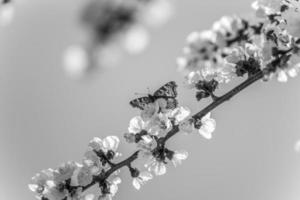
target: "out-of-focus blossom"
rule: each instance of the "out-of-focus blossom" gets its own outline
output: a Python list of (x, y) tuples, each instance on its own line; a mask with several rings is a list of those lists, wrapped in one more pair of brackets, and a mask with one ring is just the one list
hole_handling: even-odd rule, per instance
[(286, 82), (288, 81), (288, 77), (294, 78), (295, 77), (299, 74), (300, 68), (300, 63), (297, 64), (293, 66), (289, 66), (288, 68), (282, 69), (278, 69), (277, 74), (277, 80), (280, 82)]
[(220, 48), (226, 47), (231, 40), (233, 40), (239, 36), (239, 31), (244, 29), (245, 27), (245, 25), (242, 19), (236, 16), (231, 16), (233, 17), (228, 16), (224, 16), (219, 20), (214, 23), (212, 29), (215, 32), (216, 36), (216, 45)]
[(116, 136), (107, 136), (107, 137), (102, 140), (102, 139), (96, 137), (92, 140), (90, 141), (89, 146), (90, 147), (96, 151), (100, 151), (101, 150), (105, 153), (109, 152), (107, 151), (112, 151), (116, 153), (117, 150), (120, 142), (119, 138)]
[(89, 69), (97, 69), (100, 65), (101, 69), (111, 69), (112, 67), (116, 67), (117, 65), (123, 57), (123, 51), (120, 47), (120, 45), (118, 42), (119, 40), (115, 41), (113, 41), (107, 44), (103, 45), (93, 46), (92, 44), (90, 53), (92, 56), (89, 61), (91, 64), (89, 65)]
[(125, 33), (123, 40), (123, 45), (127, 52), (131, 54), (137, 54), (144, 50), (147, 46), (149, 43), (149, 34), (145, 28), (140, 26), (135, 26), (133, 27)]
[(172, 120), (172, 118), (176, 121), (174, 121), (176, 125), (183, 121), (189, 117), (191, 113), (191, 110), (189, 108), (185, 107), (179, 107), (175, 109), (170, 112), (169, 116)]
[(85, 47), (83, 47), (89, 51), (82, 51), (82, 49), (72, 49), (67, 51), (64, 63), (67, 73), (74, 77), (81, 77), (87, 73), (93, 71), (90, 69), (105, 68), (109, 68), (117, 65), (124, 53), (124, 51), (130, 54), (137, 54), (143, 51), (149, 43), (149, 28), (152, 26), (156, 26), (164, 24), (171, 16), (173, 12), (172, 5), (169, 0), (94, 0), (90, 0), (83, 11), (82, 20), (84, 27), (87, 31), (88, 37)]
[(96, 175), (100, 173), (102, 168), (102, 164), (99, 157), (98, 156), (95, 151), (89, 150), (87, 151), (86, 152), (84, 156), (83, 163), (89, 168), (90, 168), (91, 173), (94, 175)]
[(14, 2), (8, 1), (4, 1), (6, 2), (2, 2), (0, 6), (0, 25), (4, 26), (9, 25), (12, 21), (14, 17), (15, 13), (15, 9)]
[(39, 173), (38, 173), (33, 177), (32, 178), (31, 182), (28, 186), (31, 191), (35, 193), (37, 198), (41, 198), (47, 191), (49, 186), (49, 182), (53, 181), (53, 174), (54, 170), (52, 169), (46, 169), (48, 170), (44, 170)]
[(143, 22), (144, 20), (146, 24), (157, 27), (161, 26), (168, 22), (170, 19), (174, 14), (174, 7), (170, 1), (168, 0), (151, 0), (147, 2), (143, 10), (140, 15), (140, 18)]
[(59, 169), (54, 170), (53, 174), (53, 178), (54, 182), (58, 184), (72, 178), (71, 177), (78, 166), (79, 164), (75, 162), (68, 162), (63, 164), (58, 168)]
[(140, 172), (138, 176), (133, 178), (133, 182), (132, 183), (134, 187), (138, 190), (142, 187), (141, 186), (145, 184), (145, 183), (153, 178), (152, 174), (150, 172), (144, 171), (145, 172)]
[(80, 78), (85, 74), (89, 67), (89, 61), (88, 54), (84, 48), (80, 46), (71, 46), (65, 51), (64, 56), (64, 69), (67, 75), (68, 75), (73, 78)]

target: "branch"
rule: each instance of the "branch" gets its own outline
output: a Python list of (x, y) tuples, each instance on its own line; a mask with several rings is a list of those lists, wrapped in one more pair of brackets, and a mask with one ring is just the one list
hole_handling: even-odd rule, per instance
[(113, 165), (108, 171), (103, 174), (102, 173), (98, 176), (94, 176), (93, 181), (89, 184), (82, 188), (83, 192), (84, 191), (88, 189), (94, 185), (94, 184), (99, 183), (105, 180), (112, 174), (121, 168), (125, 166), (130, 166), (131, 163), (138, 158), (138, 155), (139, 151), (135, 151), (131, 156), (124, 160), (118, 163)]
[[(231, 90), (222, 96), (217, 98), (217, 99), (210, 104), (202, 110), (194, 115), (193, 116), (194, 119), (200, 119), (208, 113), (223, 103), (229, 100), (234, 96), (253, 83), (263, 78), (263, 73), (264, 72), (260, 71), (259, 72), (251, 76), (246, 80), (242, 83)], [(179, 132), (179, 127), (177, 126), (175, 126), (171, 131), (167, 133), (167, 134), (161, 141), (161, 143), (165, 144), (167, 140), (171, 138), (173, 136), (178, 132)]]
[[(202, 110), (194, 115), (193, 116), (194, 119), (200, 119), (208, 113), (223, 103), (229, 100), (234, 96), (253, 83), (262, 78), (263, 78), (263, 73), (264, 72), (260, 71), (259, 72), (251, 76), (246, 80), (242, 83), (231, 90), (222, 96), (218, 98)], [(83, 192), (84, 191), (95, 184), (105, 180), (112, 174), (123, 167), (126, 166), (130, 167), (131, 163), (137, 159), (139, 151), (135, 151), (131, 156), (124, 160), (118, 163), (113, 165), (108, 171), (103, 174), (94, 177), (93, 182), (83, 188)], [(158, 142), (158, 147), (160, 147), (164, 146), (168, 139), (169, 139), (179, 132), (179, 128), (177, 124), (173, 129), (168, 132), (166, 136), (159, 139)]]

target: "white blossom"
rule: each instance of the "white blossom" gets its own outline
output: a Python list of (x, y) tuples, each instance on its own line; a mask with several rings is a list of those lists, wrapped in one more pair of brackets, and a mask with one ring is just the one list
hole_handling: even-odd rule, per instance
[(145, 164), (145, 166), (148, 170), (149, 171), (154, 173), (155, 175), (160, 176), (165, 174), (166, 172), (166, 167), (165, 163), (162, 162), (164, 161), (159, 161), (155, 158), (154, 157), (150, 157), (149, 161)]
[(146, 184), (144, 183), (152, 179), (153, 177), (151, 173), (146, 171), (143, 172), (140, 172), (138, 177), (133, 178), (133, 182), (132, 183), (134, 187), (138, 190), (140, 189), (143, 184)]
[(49, 187), (48, 183), (51, 181), (53, 181), (53, 174), (54, 170), (52, 169), (46, 169), (48, 170), (44, 170), (39, 173), (37, 173), (33, 178), (32, 176), (31, 182), (28, 186), (31, 191), (35, 193), (36, 193), (36, 197), (39, 198), (43, 196), (47, 191), (48, 186)]
[(208, 114), (203, 117), (202, 116), (201, 123), (202, 124), (199, 130), (199, 134), (203, 136), (206, 139), (211, 139), (212, 137), (212, 132), (214, 132), (216, 127), (216, 121), (210, 117), (211, 115), (211, 113), (208, 113)]
[(12, 21), (14, 17), (15, 13), (15, 7), (12, 2), (8, 3), (7, 3), (0, 5), (0, 25), (4, 26), (9, 25)]
[(107, 151), (112, 151), (116, 153), (117, 150), (120, 142), (119, 138), (116, 136), (107, 136), (106, 138), (102, 139), (96, 137), (92, 140), (90, 141), (89, 146), (91, 148), (96, 151), (102, 150), (105, 153), (109, 152)]
[(93, 174), (90, 167), (85, 164), (81, 165), (80, 164), (74, 172), (71, 178), (71, 185), (74, 186), (85, 186), (91, 183), (93, 179)]

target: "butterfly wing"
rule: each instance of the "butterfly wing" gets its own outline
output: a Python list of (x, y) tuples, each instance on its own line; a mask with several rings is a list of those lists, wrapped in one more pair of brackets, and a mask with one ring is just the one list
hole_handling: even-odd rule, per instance
[(134, 108), (138, 108), (142, 110), (144, 110), (144, 109), (148, 104), (153, 103), (153, 99), (149, 97), (139, 97), (141, 98), (137, 98), (131, 101), (130, 100), (130, 105)]
[(178, 105), (178, 102), (176, 98), (177, 96), (177, 85), (174, 81), (170, 81), (172, 82), (169, 82), (164, 85), (155, 92), (153, 96), (154, 96), (155, 99), (163, 98), (164, 99), (168, 102), (167, 103), (166, 109), (170, 109), (171, 110), (175, 109)]
[(177, 85), (174, 81), (170, 81), (172, 82), (169, 82), (164, 85), (157, 90), (153, 95), (155, 98), (166, 98), (164, 99), (172, 98), (176, 98), (177, 96)]

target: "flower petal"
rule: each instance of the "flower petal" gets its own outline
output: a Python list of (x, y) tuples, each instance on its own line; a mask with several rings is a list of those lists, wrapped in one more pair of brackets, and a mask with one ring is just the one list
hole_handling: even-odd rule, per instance
[(166, 167), (164, 163), (158, 162), (155, 166), (154, 171), (156, 175), (161, 176), (159, 175), (164, 175), (166, 172)]
[(145, 172), (141, 172), (139, 176), (143, 181), (148, 181), (152, 179), (153, 177), (153, 176), (150, 172), (144, 171)]
[(92, 148), (94, 150), (98, 151), (102, 149), (103, 147), (102, 140), (99, 138), (97, 137), (95, 137), (90, 141), (88, 146)]
[(140, 182), (138, 178), (134, 178), (132, 183), (134, 187), (138, 190), (142, 187), (141, 186)]
[(110, 136), (106, 137), (103, 141), (103, 145), (105, 149), (109, 150), (116, 151), (118, 147), (120, 141), (118, 137), (114, 136)]
[(144, 127), (144, 122), (140, 116), (135, 116), (137, 117), (132, 118), (130, 121), (128, 129), (129, 133), (133, 133), (135, 134), (140, 132)]

